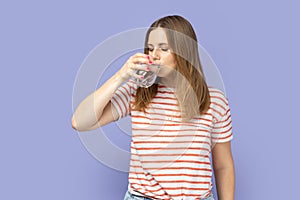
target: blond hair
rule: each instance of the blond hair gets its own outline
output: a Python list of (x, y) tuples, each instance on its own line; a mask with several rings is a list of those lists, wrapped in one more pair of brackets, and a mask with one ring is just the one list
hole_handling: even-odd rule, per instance
[[(159, 19), (152, 24), (146, 33), (144, 54), (148, 54), (148, 50), (147, 45), (150, 32), (154, 29), (159, 27), (164, 29), (168, 40), (169, 45), (175, 58), (177, 75), (176, 76), (176, 96), (181, 110), (182, 120), (187, 121), (200, 114), (204, 114), (209, 109), (210, 101), (210, 97), (202, 67), (200, 63), (200, 59), (198, 49), (197, 37), (191, 24), (187, 20), (182, 17), (177, 15), (167, 16)], [(155, 84), (148, 88), (139, 87), (136, 92), (135, 101), (133, 101), (134, 109), (145, 111), (151, 101), (157, 93), (158, 88), (158, 84)]]

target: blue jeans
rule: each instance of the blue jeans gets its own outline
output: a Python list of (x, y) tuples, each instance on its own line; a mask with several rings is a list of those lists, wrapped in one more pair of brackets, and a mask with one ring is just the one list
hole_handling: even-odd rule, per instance
[[(151, 199), (146, 197), (140, 196), (139, 196), (132, 194), (128, 191), (127, 191), (125, 195), (124, 200), (153, 200)], [(211, 192), (210, 196), (207, 197), (200, 200), (214, 200), (213, 195)]]

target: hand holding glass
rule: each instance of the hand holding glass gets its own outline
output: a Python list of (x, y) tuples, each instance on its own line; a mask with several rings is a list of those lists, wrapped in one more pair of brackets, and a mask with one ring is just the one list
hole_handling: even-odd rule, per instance
[(157, 77), (157, 74), (160, 68), (160, 66), (159, 65), (139, 64), (144, 67), (148, 67), (152, 70), (148, 71), (140, 70), (135, 70), (135, 73), (144, 77), (145, 78), (141, 79), (134, 78), (134, 80), (140, 88), (141, 87), (147, 88), (154, 84)]

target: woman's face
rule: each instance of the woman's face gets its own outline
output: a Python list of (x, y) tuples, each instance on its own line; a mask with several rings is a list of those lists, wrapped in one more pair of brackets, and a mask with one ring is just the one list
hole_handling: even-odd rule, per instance
[(165, 77), (169, 75), (176, 67), (176, 64), (174, 56), (168, 44), (167, 36), (166, 35), (164, 30), (163, 29), (158, 27), (150, 32), (148, 40), (148, 45), (149, 55), (154, 64), (159, 64), (161, 67), (157, 75), (160, 77)]

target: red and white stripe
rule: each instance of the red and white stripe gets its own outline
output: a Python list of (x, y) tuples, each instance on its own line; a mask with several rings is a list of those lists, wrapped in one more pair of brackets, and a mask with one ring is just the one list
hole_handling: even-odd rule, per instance
[(129, 180), (128, 190), (133, 193), (139, 195), (144, 195), (154, 199), (191, 200), (196, 200), (206, 197), (210, 194), (212, 186), (212, 170), (210, 158), (212, 143), (225, 142), (233, 140), (230, 110), (227, 99), (222, 91), (213, 87), (209, 87), (211, 99), (211, 104), (209, 110), (203, 115), (196, 116), (188, 122), (181, 122), (181, 117), (177, 99), (173, 90), (159, 83), (157, 95), (153, 99), (149, 108), (144, 112), (132, 109), (137, 87), (134, 82), (130, 81), (118, 88), (111, 101), (118, 112), (120, 118), (130, 114), (132, 118), (132, 130), (131, 153)]

